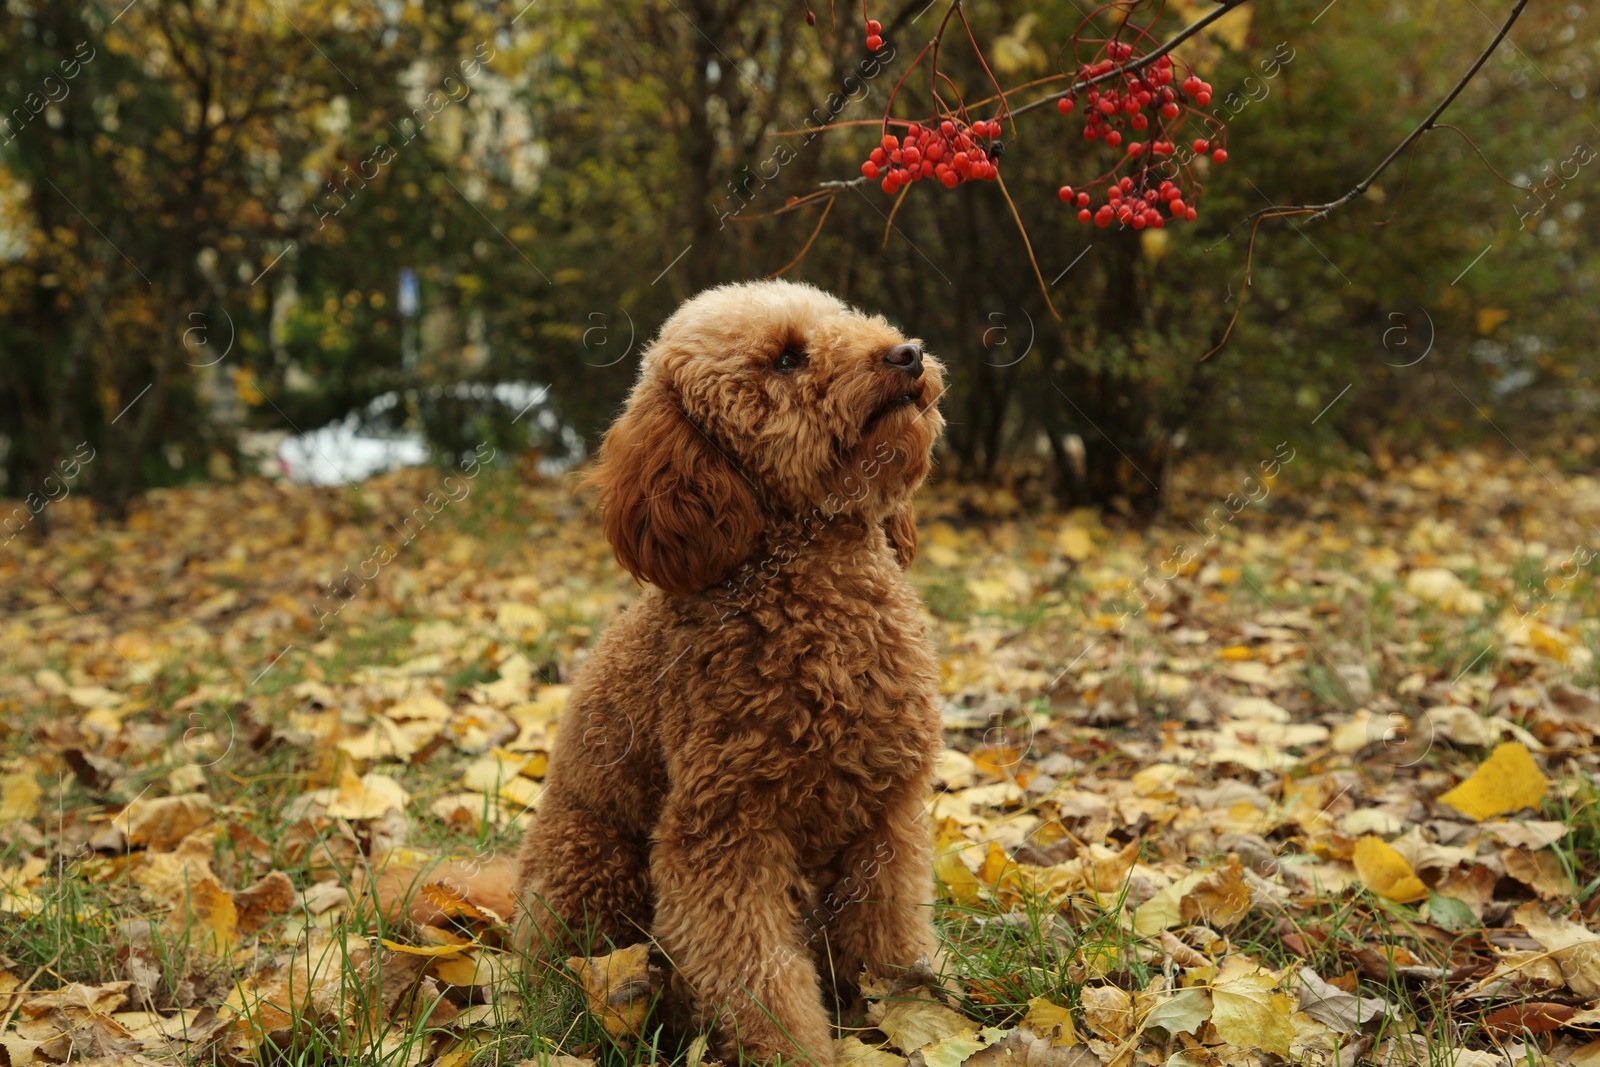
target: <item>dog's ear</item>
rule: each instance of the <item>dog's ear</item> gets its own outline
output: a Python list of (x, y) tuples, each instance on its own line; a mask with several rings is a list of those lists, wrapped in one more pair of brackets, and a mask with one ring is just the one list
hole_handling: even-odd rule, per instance
[(918, 544), (918, 536), (912, 507), (909, 503), (902, 508), (890, 514), (883, 522), (884, 531), (902, 569), (907, 569), (915, 558)]
[(585, 482), (598, 487), (605, 534), (619, 563), (634, 576), (675, 594), (691, 594), (716, 583), (752, 552), (762, 524), (754, 495), (742, 474), (705, 434), (689, 422), (672, 396), (659, 386), (640, 386), (630, 398), (624, 413), (609, 429), (600, 448), (597, 466)]

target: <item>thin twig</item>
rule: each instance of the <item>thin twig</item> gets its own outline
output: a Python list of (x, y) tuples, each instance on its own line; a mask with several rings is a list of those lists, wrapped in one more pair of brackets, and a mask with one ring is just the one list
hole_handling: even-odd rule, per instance
[(729, 221), (736, 223), (749, 223), (782, 215), (802, 208), (815, 199), (834, 196), (835, 192), (831, 190), (820, 190), (801, 197), (793, 198), (782, 206), (778, 208), (751, 216), (730, 217)]
[(1384, 226), (1389, 224), (1398, 214), (1404, 196), (1409, 184), (1409, 176), (1413, 165), (1416, 148), (1420, 141), (1414, 142), (1406, 157), (1406, 166), (1403, 172), (1401, 185), (1395, 197), (1394, 206), (1387, 218), (1374, 222), (1374, 226)]
[(59, 951), (51, 960), (39, 966), (33, 973), (22, 985), (11, 991), (10, 996), (15, 998), (15, 1002), (0, 1021), (0, 1034), (4, 1033), (20, 1008), (26, 994), (40, 975), (51, 968), (60, 958)]
[(893, 226), (893, 221), (901, 206), (905, 201), (911, 187), (909, 183), (901, 189), (895, 201), (887, 218), (881, 247), (886, 249)]
[(1011, 120), (1012, 136), (1016, 137), (1016, 128), (1015, 117), (1006, 98), (1004, 89), (1001, 87), (983, 55), (976, 38), (957, 0), (955, 7), (974, 54), (981, 67), (998, 94), (1003, 114)]
[(1061, 322), (1062, 317), (1054, 305), (1034, 254), (1028, 234), (1015, 205), (1006, 188), (1003, 178), (996, 174), (996, 180), (1012, 214), (1024, 242), (1029, 259), (1052, 317)]
[(768, 277), (777, 278), (798, 264), (805, 256), (820, 233), (827, 217), (836, 199), (837, 193), (830, 196), (818, 221), (810, 236), (798, 254), (786, 265)]
[(1475, 152), (1493, 174), (1506, 185), (1519, 190), (1527, 191), (1529, 187), (1520, 185), (1502, 175), (1487, 158), (1479, 147), (1466, 132), (1453, 124), (1440, 122), (1435, 124), (1435, 129), (1449, 129), (1459, 134)]
[(1426, 118), (1392, 149), (1367, 177), (1339, 198), (1325, 203), (1265, 208), (1251, 214), (1232, 227), (1224, 237), (1210, 247), (1213, 249), (1230, 238), (1243, 225), (1267, 217), (1275, 217), (1286, 212), (1310, 213), (1312, 222), (1319, 221), (1347, 203), (1365, 194), (1383, 172), (1404, 152), (1426, 133), (1438, 125), (1437, 120), (1474, 77), (1505, 38), (1527, 4), (1528, 0), (1517, 0), (1506, 20), (1490, 43), (1455, 85)]
[(1247, 254), (1245, 266), (1245, 282), (1234, 311), (1222, 337), (1214, 347), (1201, 356), (1199, 362), (1204, 362), (1222, 348), (1226, 343), (1241, 313), (1246, 289), (1251, 285), (1250, 278), (1255, 240), (1260, 226), (1267, 218), (1281, 215), (1305, 213), (1295, 209), (1283, 209), (1276, 214), (1259, 218), (1252, 230), (1250, 241), (1247, 246)]

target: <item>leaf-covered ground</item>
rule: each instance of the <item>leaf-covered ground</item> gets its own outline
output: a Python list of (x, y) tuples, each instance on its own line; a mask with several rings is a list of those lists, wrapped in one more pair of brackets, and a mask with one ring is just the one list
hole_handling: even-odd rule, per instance
[[(938, 848), (943, 971), (881, 989), (839, 1042), (837, 1060), (871, 1067), (1212, 1065), (1400, 1063), (1600, 1065), (1600, 835), (1595, 551), (1600, 483), (1545, 459), (1467, 452), (1325, 475), (1278, 456), (1278, 478), (1246, 483), (1269, 466), (1183, 470), (1168, 519), (1142, 533), (1089, 513), (1037, 513), (1006, 489), (936, 489), (921, 503), (922, 553), (913, 570), (943, 654), (947, 751), (930, 807)], [(10, 1064), (118, 1057), (165, 1061), (440, 1064), (576, 1057), (613, 1064), (702, 1060), (704, 1043), (670, 1039), (646, 1010), (660, 976), (640, 951), (529, 979), (505, 948), (503, 919), (430, 889), (450, 923), (440, 929), (381, 924), (366, 890), (384, 864), (505, 856), (538, 796), (571, 677), (598, 630), (635, 594), (570, 485), (485, 469), (474, 478), (411, 470), (339, 491), (254, 482), (152, 493), (123, 525), (93, 525), (74, 498), (51, 506), (49, 540), (17, 537), (0, 553), (0, 1035)]]

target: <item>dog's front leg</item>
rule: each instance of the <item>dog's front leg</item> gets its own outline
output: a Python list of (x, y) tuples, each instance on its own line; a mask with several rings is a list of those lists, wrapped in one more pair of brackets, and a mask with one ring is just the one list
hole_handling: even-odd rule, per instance
[(657, 892), (655, 936), (681, 978), (692, 991), (701, 1021), (713, 1025), (714, 1047), (725, 1062), (792, 1063), (822, 1067), (832, 1067), (832, 1031), (822, 1003), (818, 974), (802, 937), (795, 891), (800, 880), (791, 842), (784, 835), (762, 830), (745, 818), (721, 819), (710, 817), (674, 795), (666, 803), (651, 856), (651, 876)]
[(891, 799), (879, 823), (845, 852), (840, 884), (833, 893), (844, 903), (831, 926), (830, 941), (840, 955), (837, 972), (841, 981), (854, 985), (863, 967), (872, 978), (894, 977), (923, 957), (937, 968), (937, 939), (931, 924), (934, 898), (931, 830), (922, 808), (927, 786), (920, 780), (901, 787)]

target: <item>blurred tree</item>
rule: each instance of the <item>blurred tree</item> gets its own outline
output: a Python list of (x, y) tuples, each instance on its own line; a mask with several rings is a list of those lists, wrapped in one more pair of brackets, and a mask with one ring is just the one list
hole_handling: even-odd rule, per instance
[[(1230, 226), (1269, 204), (1325, 201), (1345, 193), (1447, 93), (1505, 16), (1430, 0), (1407, 7), (1260, 0), (1232, 13), (1179, 50), (1216, 86), (1232, 159), (1209, 171), (1198, 222), (1142, 234), (1082, 226), (1054, 191), (1103, 170), (1110, 150), (1080, 140), (1081, 120), (1041, 108), (1006, 130), (1003, 182), (910, 189), (899, 202), (871, 185), (840, 190), (820, 230), (821, 202), (773, 215), (791, 198), (858, 174), (893, 87), (947, 8), (913, 1), (880, 11), (886, 48), (866, 56), (855, 14), (723, 0), (653, 6), (639, 0), (315, 5), (291, 0), (190, 0), (168, 3), (14, 2), (0, 11), (5, 123), (0, 132), (0, 418), (10, 492), (27, 492), (85, 441), (100, 450), (82, 477), (113, 510), (140, 488), (187, 476), (232, 447), (223, 411), (243, 409), (251, 426), (311, 428), (380, 394), (472, 380), (545, 382), (569, 424), (593, 438), (630, 382), (651, 329), (682, 299), (706, 284), (784, 270), (898, 319), (950, 364), (948, 471), (991, 479), (1009, 458), (1040, 456), (1052, 467), (1056, 498), (1147, 514), (1160, 506), (1166, 469), (1180, 448), (1227, 449), (1258, 459), (1285, 438), (1311, 449), (1379, 453), (1420, 437), (1577, 418), (1594, 405), (1595, 229), (1589, 194), (1594, 32), (1582, 7), (1533, 7), (1444, 118), (1373, 190), (1324, 221), (1268, 220), (1255, 240)], [(1005, 5), (964, 10), (997, 78), (1013, 87), (1073, 70), (1078, 10)], [(394, 283), (405, 265), (422, 280), (421, 364), (406, 367)], [(992, 94), (966, 41), (952, 38), (939, 67), (968, 101)], [(447, 453), (465, 444), (459, 411), (413, 411)], [(897, 118), (929, 115), (925, 86), (911, 78), (894, 106)], [(1153, 25), (1168, 36), (1205, 9), (1183, 0)], [(1011, 92), (1014, 106), (1060, 87), (1058, 82)]]

